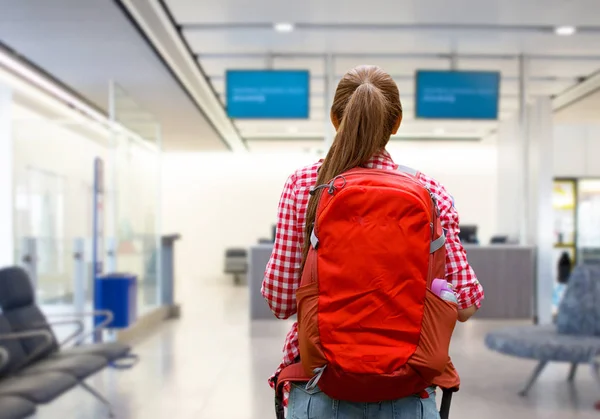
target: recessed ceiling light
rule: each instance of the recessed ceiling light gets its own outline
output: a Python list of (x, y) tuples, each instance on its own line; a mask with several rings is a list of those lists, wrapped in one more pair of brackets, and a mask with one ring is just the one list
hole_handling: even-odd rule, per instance
[(577, 29), (573, 26), (569, 26), (565, 25), (566, 26), (557, 26), (554, 31), (556, 32), (554, 33), (560, 36), (570, 36), (576, 33)]
[(295, 29), (294, 24), (285, 22), (281, 22), (283, 23), (278, 23), (274, 24), (274, 29), (278, 32), (291, 32)]

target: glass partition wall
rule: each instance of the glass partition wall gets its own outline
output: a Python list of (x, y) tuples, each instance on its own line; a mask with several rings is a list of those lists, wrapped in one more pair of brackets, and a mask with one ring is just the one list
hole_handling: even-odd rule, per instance
[(142, 313), (159, 305), (160, 285), (160, 256), (160, 236), (158, 223), (159, 211), (157, 196), (158, 184), (157, 179), (159, 172), (157, 153), (153, 150), (126, 138), (122, 138), (115, 148), (115, 204), (114, 208), (116, 271), (136, 274), (138, 281), (138, 307)]
[(589, 179), (581, 179), (578, 181), (577, 220), (578, 224), (577, 247), (579, 258), (583, 263), (589, 263), (600, 264), (600, 179)]
[[(32, 270), (38, 300), (46, 311), (88, 310), (92, 307), (93, 287), (92, 249), (94, 202), (94, 162), (98, 157), (104, 164), (103, 235), (98, 243), (104, 243), (104, 273), (117, 272), (131, 273), (138, 277), (138, 314), (142, 315), (160, 304), (160, 246), (159, 204), (160, 146), (158, 125), (153, 122), (153, 137), (141, 137), (139, 133), (130, 129), (111, 128), (81, 117), (57, 119), (43, 115), (15, 104), (13, 123), (14, 180), (15, 262)], [(123, 117), (132, 115), (123, 111)], [(114, 104), (124, 103), (113, 99)]]
[(554, 229), (554, 247), (553, 268), (554, 288), (552, 309), (553, 315), (557, 314), (559, 305), (565, 289), (565, 283), (576, 260), (577, 256), (576, 244), (577, 242), (577, 215), (576, 211), (577, 197), (577, 183), (575, 179), (554, 179), (552, 203), (553, 207)]
[(115, 226), (117, 271), (134, 273), (138, 279), (138, 307), (141, 313), (151, 310), (160, 304), (160, 272), (161, 268), (160, 245), (160, 152), (161, 146), (160, 127), (153, 115), (141, 107), (122, 87), (115, 83), (110, 84), (110, 113), (113, 120), (129, 130), (129, 135), (122, 133), (117, 134), (114, 148), (115, 194)]
[(553, 197), (554, 228), (554, 269), (555, 291), (553, 307), (555, 315), (571, 270), (577, 264), (581, 263), (590, 264), (600, 264), (600, 179), (588, 178), (558, 178), (554, 180)]
[[(38, 300), (45, 305), (73, 304), (77, 281), (85, 280), (85, 291), (89, 290), (91, 281), (90, 251), (84, 251), (91, 246), (92, 228), (92, 208), (93, 162), (96, 157), (107, 159), (111, 143), (110, 133), (96, 124), (87, 124), (80, 121), (50, 119), (23, 108), (18, 111), (13, 121), (14, 179), (15, 206), (14, 210), (16, 259), (35, 270), (33, 274)], [(85, 279), (76, 278), (76, 263), (87, 264)], [(77, 249), (80, 245), (86, 248)]]

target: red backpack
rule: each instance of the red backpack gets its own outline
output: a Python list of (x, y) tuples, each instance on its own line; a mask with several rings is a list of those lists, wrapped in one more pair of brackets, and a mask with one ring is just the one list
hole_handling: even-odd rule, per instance
[(430, 290), (434, 278), (445, 278), (445, 239), (434, 195), (417, 179), (417, 173), (405, 167), (395, 172), (385, 170), (356, 168), (342, 174), (327, 184), (315, 187), (311, 193), (320, 193), (316, 218), (311, 237), (311, 245), (297, 292), (298, 324), (301, 363), (284, 369), (278, 380), (279, 391), (285, 381), (308, 381), (307, 387), (318, 386), (330, 398), (355, 402), (377, 402), (421, 394), (426, 398), (426, 388), (432, 385), (457, 389), (460, 381), (447, 353), (457, 318), (457, 306), (441, 298)]

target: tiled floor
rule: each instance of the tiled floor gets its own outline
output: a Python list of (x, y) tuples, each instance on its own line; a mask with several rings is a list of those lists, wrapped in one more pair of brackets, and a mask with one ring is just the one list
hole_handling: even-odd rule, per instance
[[(183, 315), (180, 320), (166, 324), (160, 331), (137, 346), (136, 350), (143, 360), (132, 371), (107, 371), (88, 381), (114, 401), (117, 419), (273, 419), (272, 393), (265, 380), (279, 361), (281, 348), (287, 327), (286, 322), (276, 321), (249, 324), (247, 291), (226, 286), (198, 285), (198, 289), (182, 292)], [(452, 355), (463, 381), (463, 388), (454, 398), (451, 417), (455, 419), (573, 419), (600, 418), (600, 412), (593, 411), (593, 404), (600, 396), (600, 387), (592, 380), (588, 367), (581, 367), (574, 386), (566, 383), (567, 365), (553, 365), (546, 370), (528, 398), (518, 397), (517, 392), (534, 366), (532, 362), (509, 358), (486, 351), (482, 342), (485, 331), (502, 324), (489, 321), (473, 321), (458, 328), (453, 341)], [(40, 419), (98, 419), (107, 417), (105, 409), (83, 391), (77, 389), (48, 406), (40, 408), (36, 417)]]

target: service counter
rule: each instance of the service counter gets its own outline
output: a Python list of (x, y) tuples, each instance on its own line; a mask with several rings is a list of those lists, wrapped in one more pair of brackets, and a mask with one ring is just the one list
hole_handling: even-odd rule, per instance
[(258, 244), (250, 247), (248, 254), (248, 284), (250, 295), (250, 319), (255, 320), (276, 319), (263, 297), (261, 293), (261, 288), (266, 266), (272, 253), (273, 243), (267, 244)]
[[(532, 319), (534, 311), (535, 261), (535, 246), (499, 245), (486, 246), (464, 245), (470, 263), (484, 288), (486, 296), (481, 308), (476, 315), (477, 318), (502, 319)], [(248, 283), (250, 294), (250, 314), (251, 320), (275, 319), (263, 298), (260, 291), (265, 270), (272, 251), (272, 244), (260, 244), (251, 247), (249, 251), (249, 266)]]
[(476, 314), (476, 318), (503, 319), (532, 319), (534, 311), (534, 295), (536, 268), (536, 256), (535, 247), (531, 246), (507, 245), (498, 244), (489, 246), (465, 245), (468, 260), (484, 289), (485, 299), (480, 310)]

